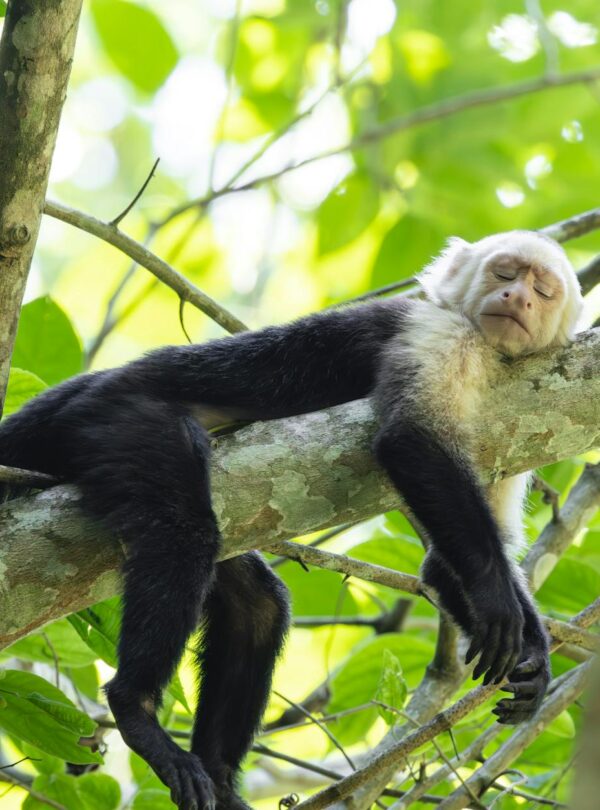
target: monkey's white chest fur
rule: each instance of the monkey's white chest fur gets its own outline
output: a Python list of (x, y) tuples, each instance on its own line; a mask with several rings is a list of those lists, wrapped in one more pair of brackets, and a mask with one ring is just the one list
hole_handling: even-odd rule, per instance
[[(477, 460), (472, 443), (472, 428), (480, 412), (483, 394), (502, 371), (501, 356), (486, 343), (482, 335), (466, 317), (458, 313), (443, 309), (428, 301), (419, 301), (408, 316), (406, 328), (390, 348), (386, 361), (405, 375), (409, 369), (412, 379), (405, 405), (426, 422), (447, 446), (454, 448), (458, 455), (467, 456), (477, 471)], [(529, 475), (525, 474), (502, 480), (492, 484), (483, 484), (489, 504), (506, 540), (515, 551), (523, 545), (522, 513)]]

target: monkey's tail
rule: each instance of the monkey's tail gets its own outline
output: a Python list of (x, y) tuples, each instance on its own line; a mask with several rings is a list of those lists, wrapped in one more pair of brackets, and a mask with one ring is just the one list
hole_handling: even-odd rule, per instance
[[(85, 374), (73, 378), (39, 395), (30, 401), (17, 412), (3, 419), (0, 423), (0, 465), (10, 466), (60, 476), (64, 473), (60, 439), (61, 431), (57, 423), (57, 418), (65, 404), (87, 388), (93, 376)], [(0, 483), (0, 504), (8, 498), (23, 494), (23, 488)]]

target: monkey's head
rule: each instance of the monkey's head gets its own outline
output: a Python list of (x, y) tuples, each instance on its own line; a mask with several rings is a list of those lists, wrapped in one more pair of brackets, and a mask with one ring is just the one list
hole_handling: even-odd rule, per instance
[(487, 342), (501, 353), (511, 357), (532, 353), (551, 346), (567, 345), (573, 338), (583, 302), (577, 277), (562, 247), (549, 237), (530, 231), (513, 231), (490, 236), (471, 244), (459, 238), (450, 239), (443, 253), (426, 268), (419, 280), (429, 300), (441, 307), (462, 313), (480, 330)]

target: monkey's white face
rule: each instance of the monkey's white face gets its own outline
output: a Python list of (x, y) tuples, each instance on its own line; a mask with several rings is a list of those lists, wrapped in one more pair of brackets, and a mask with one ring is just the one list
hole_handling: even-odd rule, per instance
[(480, 329), (490, 345), (507, 355), (514, 356), (537, 351), (552, 344), (558, 331), (566, 293), (565, 284), (560, 275), (549, 266), (535, 257), (513, 252), (500, 252), (493, 254), (483, 262), (479, 271), (478, 296), (471, 303), (471, 311), (466, 313)]
[(581, 308), (582, 301), (576, 276), (562, 248), (550, 239), (533, 232), (516, 231), (485, 238), (471, 245), (461, 240), (452, 240), (446, 252), (427, 269), (422, 282), (429, 297), (441, 306), (461, 312), (477, 326), (489, 344), (503, 354), (513, 357), (532, 353), (553, 345), (566, 345), (572, 337)]

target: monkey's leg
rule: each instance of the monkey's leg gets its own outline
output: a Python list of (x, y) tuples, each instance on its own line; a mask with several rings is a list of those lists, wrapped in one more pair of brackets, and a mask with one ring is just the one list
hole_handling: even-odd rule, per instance
[(170, 789), (172, 798), (181, 810), (211, 810), (214, 806), (213, 785), (197, 755), (182, 751), (160, 727), (155, 715), (162, 691), (172, 675), (188, 637), (198, 623), (203, 602), (212, 583), (220, 536), (211, 507), (208, 478), (208, 441), (200, 426), (174, 406), (135, 395), (124, 395), (98, 390), (91, 401), (79, 402), (64, 417), (70, 419), (69, 448), (77, 466), (75, 476), (82, 489), (84, 509), (110, 526), (127, 544), (127, 560), (124, 570), (123, 620), (118, 652), (119, 664), (117, 673), (106, 689), (109, 704), (124, 741), (147, 762)]
[(217, 564), (215, 585), (206, 603), (204, 631), (200, 641), (199, 656), (202, 677), (198, 707), (192, 741), (192, 751), (199, 756), (214, 782), (219, 810), (241, 810), (248, 807), (235, 793), (235, 778), (241, 761), (250, 745), (268, 699), (273, 668), (289, 623), (288, 596), (284, 585), (255, 552)]

